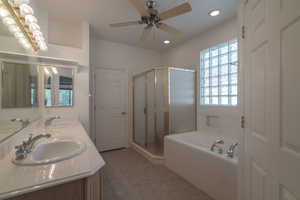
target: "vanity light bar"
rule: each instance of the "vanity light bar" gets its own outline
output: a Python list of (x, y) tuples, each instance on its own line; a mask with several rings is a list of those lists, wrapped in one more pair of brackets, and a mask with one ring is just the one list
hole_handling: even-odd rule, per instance
[(36, 51), (40, 50), (45, 51), (48, 49), (43, 35), (37, 22), (37, 18), (33, 15), (34, 13), (33, 9), (28, 5), (29, 0), (0, 0), (0, 17), (3, 23), (7, 26), (9, 30), (16, 38), (22, 46), (26, 49)]

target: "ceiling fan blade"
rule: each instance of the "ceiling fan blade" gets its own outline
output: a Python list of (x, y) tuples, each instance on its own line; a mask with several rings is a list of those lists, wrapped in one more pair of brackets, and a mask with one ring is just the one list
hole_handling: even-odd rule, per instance
[(142, 40), (140, 41), (145, 41), (149, 36), (151, 33), (152, 27), (154, 26), (149, 25), (148, 26), (144, 28), (142, 35), (140, 39)]
[(190, 4), (189, 3), (185, 3), (183, 4), (182, 4), (176, 7), (161, 13), (162, 14), (159, 14), (160, 19), (163, 20), (164, 20), (178, 16), (186, 13), (192, 11), (192, 8)]
[(129, 22), (124, 22), (120, 23), (110, 24), (111, 27), (121, 27), (133, 25), (138, 25), (143, 23), (140, 21), (127, 21)]
[(159, 24), (159, 29), (160, 29), (168, 33), (176, 35), (181, 35), (182, 33), (182, 32), (175, 28), (166, 24), (162, 23)]
[(142, 16), (150, 16), (149, 12), (145, 9), (144, 5), (142, 4), (140, 0), (129, 0), (132, 5), (136, 8), (141, 15)]

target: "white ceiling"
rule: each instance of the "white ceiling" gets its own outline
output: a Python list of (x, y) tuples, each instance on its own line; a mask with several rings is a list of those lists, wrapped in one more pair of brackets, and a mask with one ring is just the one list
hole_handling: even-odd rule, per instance
[[(158, 30), (154, 31), (156, 38), (152, 37), (145, 41), (140, 41), (140, 36), (143, 29), (142, 25), (133, 26), (121, 28), (111, 28), (108, 24), (141, 19), (140, 15), (131, 5), (127, 0), (52, 0), (50, 1), (39, 1), (41, 7), (48, 10), (50, 18), (54, 18), (66, 22), (85, 20), (91, 24), (93, 31), (99, 38), (116, 42), (127, 43), (127, 44), (157, 50), (162, 50), (187, 40), (195, 36), (209, 28), (231, 18), (236, 15), (236, 0), (189, 0), (193, 10), (192, 12), (164, 21), (166, 23), (175, 27), (185, 33), (179, 37), (175, 37)], [(157, 0), (159, 5), (158, 10), (161, 12), (176, 6), (184, 2), (184, 0)], [(213, 9), (221, 9), (221, 15), (217, 17), (209, 17), (208, 12)], [(172, 45), (164, 45), (162, 41), (167, 39), (172, 41)], [(146, 2), (146, 0), (141, 0), (142, 2)]]

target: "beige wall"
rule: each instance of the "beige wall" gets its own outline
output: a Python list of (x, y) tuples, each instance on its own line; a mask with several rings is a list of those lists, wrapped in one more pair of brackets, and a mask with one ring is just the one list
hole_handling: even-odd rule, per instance
[(67, 46), (77, 48), (82, 48), (82, 30), (81, 23), (69, 22), (61, 22), (60, 20), (56, 19), (49, 19), (48, 28), (48, 39), (49, 43), (63, 46)]

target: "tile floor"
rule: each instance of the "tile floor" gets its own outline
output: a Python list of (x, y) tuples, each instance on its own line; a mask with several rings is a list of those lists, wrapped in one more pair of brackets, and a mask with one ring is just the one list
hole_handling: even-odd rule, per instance
[(106, 166), (104, 168), (104, 200), (213, 200), (203, 192), (199, 190), (174, 173), (172, 172), (162, 165), (154, 165), (132, 149), (124, 149), (126, 150), (121, 150), (106, 152), (101, 154), (106, 162)]

